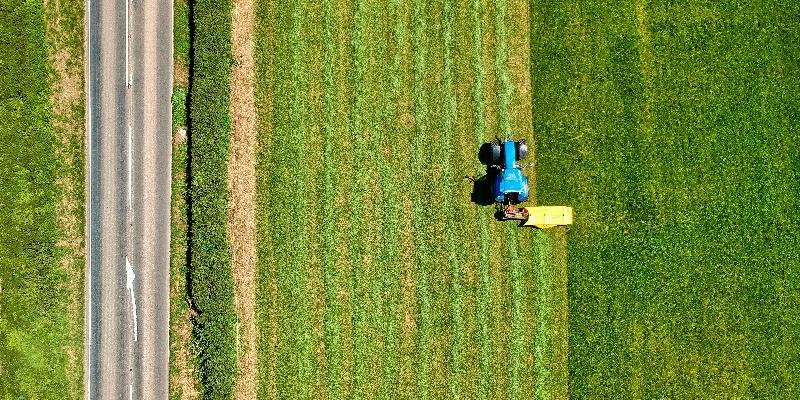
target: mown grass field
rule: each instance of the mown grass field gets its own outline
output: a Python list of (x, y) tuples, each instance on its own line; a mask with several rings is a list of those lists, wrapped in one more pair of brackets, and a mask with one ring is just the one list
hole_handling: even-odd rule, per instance
[(565, 246), (563, 233), (545, 234), (491, 221), (492, 209), (470, 203), (471, 183), (463, 177), (484, 174), (476, 158), (478, 144), (509, 133), (532, 140), (529, 3), (522, 1), (426, 1), (400, 2), (327, 0), (322, 2), (258, 2), (256, 41), (256, 103), (258, 111), (258, 302), (259, 394), (263, 397), (301, 397), (462, 398), (557, 396), (566, 394), (566, 274), (563, 257), (549, 257)]
[(64, 399), (81, 397), (82, 372), (83, 208), (83, 124), (81, 23), (83, 12), (75, 3), (66, 2), (58, 9), (38, 1), (17, 2), (2, 0), (0, 4), (0, 352), (0, 398)]
[[(580, 2), (452, 0), (424, 1), (326, 0), (257, 2), (256, 48), (258, 289), (257, 293), (258, 397), (483, 398), (798, 398), (800, 369), (800, 245), (798, 116), (800, 7), (766, 2), (731, 5), (703, 2), (657, 4), (644, 1)], [(226, 91), (210, 83), (225, 81), (228, 53), (217, 51), (225, 36), (228, 9), (205, 4), (206, 42), (194, 47), (200, 66), (212, 111), (192, 101), (200, 120), (200, 151), (190, 146), (193, 168), (200, 155), (203, 204), (195, 203), (207, 235), (192, 256), (201, 268), (197, 286), (221, 323), (206, 332), (202, 324), (195, 325), (195, 343), (201, 351), (200, 375), (206, 395), (231, 394), (234, 343), (227, 248), (222, 235), (224, 192), (223, 158), (227, 153)], [(471, 184), (462, 177), (483, 174), (475, 156), (479, 143), (510, 133), (533, 142), (535, 166), (528, 170), (536, 203), (573, 205), (577, 216), (573, 228), (548, 231), (525, 230), (492, 221), (492, 209), (470, 204)]]
[(800, 9), (796, 3), (760, 2), (733, 4), (712, 1), (659, 3), (642, 1), (581, 2), (567, 7), (554, 2), (534, 1), (531, 27), (534, 131), (537, 151), (536, 175), (539, 202), (572, 204), (578, 220), (569, 233), (569, 370), (571, 395), (580, 398), (797, 398), (800, 393), (800, 241), (800, 198), (800, 148), (798, 144)]

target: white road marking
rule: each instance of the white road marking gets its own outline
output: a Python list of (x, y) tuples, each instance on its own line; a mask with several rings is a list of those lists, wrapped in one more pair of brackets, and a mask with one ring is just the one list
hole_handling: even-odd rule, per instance
[(134, 337), (134, 341), (138, 341), (138, 333), (137, 310), (134, 290), (133, 287), (133, 282), (135, 278), (135, 274), (127, 256), (126, 257), (126, 288), (130, 291), (132, 304), (133, 317)]
[(91, 353), (92, 333), (92, 267), (92, 246), (91, 242), (92, 234), (91, 224), (92, 208), (91, 188), (92, 176), (92, 134), (91, 73), (91, 0), (86, 0), (86, 32), (87, 48), (86, 64), (87, 122), (88, 142), (87, 146), (88, 154), (88, 195), (87, 214), (89, 223), (87, 223), (87, 273), (88, 277), (87, 281), (88, 291), (87, 302), (88, 300), (87, 312), (88, 316), (87, 351), (87, 361), (86, 388), (85, 399), (91, 399), (91, 385), (92, 375), (91, 371), (92, 361)]
[(132, 210), (132, 129), (130, 124), (128, 125), (127, 146), (127, 194), (128, 206), (129, 210)]
[(127, 87), (131, 87), (132, 80), (132, 76), (129, 72), (129, 41), (130, 37), (129, 32), (129, 0), (126, 0), (125, 23), (125, 34), (126, 38), (125, 45), (125, 64), (126, 68), (125, 71), (127, 83)]
[(133, 391), (132, 384), (129, 384), (129, 399), (132, 400), (133, 398), (132, 393)]

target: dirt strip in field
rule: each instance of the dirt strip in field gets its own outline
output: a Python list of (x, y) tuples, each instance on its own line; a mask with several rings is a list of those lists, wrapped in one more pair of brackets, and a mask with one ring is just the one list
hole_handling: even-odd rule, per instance
[(234, 0), (232, 18), (232, 52), (234, 63), (231, 72), (231, 149), (228, 167), (228, 188), (229, 192), (228, 215), (228, 233), (231, 249), (231, 257), (235, 294), (235, 305), (237, 316), (237, 363), (238, 373), (234, 396), (239, 399), (256, 399), (257, 367), (255, 308), (256, 277), (255, 222), (255, 189), (256, 185), (255, 166), (256, 120), (254, 93), (254, 41), (253, 37), (255, 12), (253, 0)]

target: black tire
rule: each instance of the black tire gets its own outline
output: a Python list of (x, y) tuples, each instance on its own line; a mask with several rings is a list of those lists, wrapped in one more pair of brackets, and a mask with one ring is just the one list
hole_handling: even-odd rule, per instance
[(502, 156), (502, 147), (500, 142), (496, 140), (495, 140), (490, 143), (492, 152), (491, 151), (492, 160), (493, 164), (499, 164), (501, 160)]
[(484, 143), (479, 150), (479, 159), (482, 164), (489, 166), (498, 164), (500, 162), (502, 149), (498, 141), (493, 141), (488, 143)]
[(527, 157), (528, 153), (528, 147), (524, 140), (524, 139), (517, 142), (516, 145), (517, 154), (516, 155), (517, 161), (523, 160)]

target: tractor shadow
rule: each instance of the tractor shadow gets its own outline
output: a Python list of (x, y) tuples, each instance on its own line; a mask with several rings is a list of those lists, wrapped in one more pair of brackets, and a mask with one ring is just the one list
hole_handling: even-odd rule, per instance
[(487, 167), (485, 175), (477, 178), (467, 177), (473, 184), (471, 195), (471, 202), (480, 206), (487, 206), (494, 205), (495, 201), (492, 195), (492, 185), (495, 179), (498, 169), (490, 167), (496, 163), (498, 155), (493, 154), (492, 143), (485, 143), (480, 146), (478, 153), (478, 157), (481, 163)]
[(492, 194), (492, 190), (491, 185), (494, 179), (488, 174), (478, 178), (468, 178), (473, 184), (471, 195), (471, 202), (480, 206), (485, 206), (494, 205), (494, 200)]

